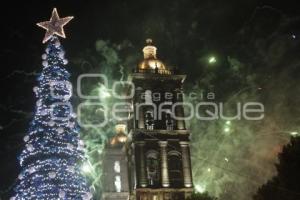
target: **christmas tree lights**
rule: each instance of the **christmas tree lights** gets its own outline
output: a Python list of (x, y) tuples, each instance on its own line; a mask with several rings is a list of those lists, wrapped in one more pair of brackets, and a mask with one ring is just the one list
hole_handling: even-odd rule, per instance
[(72, 86), (69, 80), (70, 75), (64, 67), (68, 62), (65, 58), (65, 53), (57, 37), (52, 34), (47, 40), (48, 44), (45, 52), (42, 56), (43, 62), (42, 61), (43, 69), (38, 78), (38, 86), (34, 87), (33, 90), (37, 99), (35, 113), (29, 129), (28, 133), (24, 138), (25, 146), (19, 158), (22, 170), (18, 177), (18, 183), (15, 189), (15, 194), (10, 200), (88, 200), (92, 199), (92, 195), (88, 187), (85, 179), (81, 172), (81, 165), (84, 160), (84, 145), (79, 136), (79, 129), (76, 119), (76, 115), (73, 111), (70, 101), (72, 94)]

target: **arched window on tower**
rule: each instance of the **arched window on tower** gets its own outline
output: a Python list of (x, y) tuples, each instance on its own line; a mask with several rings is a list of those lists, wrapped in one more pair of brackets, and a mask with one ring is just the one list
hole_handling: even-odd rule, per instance
[(147, 130), (153, 130), (154, 128), (154, 120), (153, 111), (151, 110), (149, 110), (145, 112), (145, 126)]
[(159, 185), (160, 177), (160, 170), (159, 153), (156, 151), (151, 150), (146, 154), (147, 156), (147, 164), (146, 162), (147, 170), (147, 176), (149, 185), (152, 186)]
[(170, 151), (168, 154), (168, 159), (169, 177), (170, 183), (172, 187), (181, 187), (183, 184), (183, 175), (182, 171), (183, 171), (182, 165), (182, 161), (181, 154), (177, 151)]

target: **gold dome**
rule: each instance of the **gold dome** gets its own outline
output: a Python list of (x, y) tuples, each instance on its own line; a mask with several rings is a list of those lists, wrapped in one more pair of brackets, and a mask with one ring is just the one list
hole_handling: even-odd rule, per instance
[(160, 70), (166, 70), (166, 68), (163, 62), (157, 59), (146, 59), (142, 61), (139, 64), (139, 69), (144, 70), (150, 69), (155, 70), (156, 68)]
[(125, 132), (126, 132), (126, 125), (124, 124), (118, 124), (118, 126), (117, 124), (115, 128), (116, 132), (116, 135), (112, 138), (111, 143), (111, 145), (117, 145), (115, 144), (125, 143), (127, 140), (127, 136)]
[(158, 73), (168, 73), (169, 71), (161, 60), (157, 59), (156, 52), (157, 52), (157, 48), (152, 44), (152, 39), (147, 39), (146, 41), (147, 45), (143, 48), (144, 58), (138, 65), (138, 67), (139, 71), (144, 72), (153, 71), (154, 73), (156, 69)]

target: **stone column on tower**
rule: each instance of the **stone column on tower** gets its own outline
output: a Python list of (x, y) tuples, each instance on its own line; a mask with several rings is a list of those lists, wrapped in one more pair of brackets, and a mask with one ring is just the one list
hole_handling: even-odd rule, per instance
[(184, 182), (184, 186), (187, 187), (192, 187), (192, 179), (190, 159), (189, 144), (189, 142), (185, 141), (181, 141), (180, 143), (182, 154), (182, 164), (183, 168)]
[(140, 129), (144, 129), (145, 128), (145, 124), (144, 115), (143, 108), (141, 105), (138, 110), (138, 117), (139, 115), (138, 122), (138, 128)]
[(170, 186), (168, 170), (168, 166), (167, 153), (167, 143), (169, 142), (165, 141), (160, 141), (159, 144), (161, 152), (161, 170), (162, 182), (162, 186), (164, 187), (168, 187)]
[(138, 157), (140, 165), (139, 168), (140, 173), (139, 176), (139, 183), (141, 187), (147, 187), (146, 171), (145, 168), (146, 170), (145, 162), (144, 149), (145, 143), (146, 142), (140, 141), (136, 143), (138, 147), (137, 150), (139, 154), (139, 159)]

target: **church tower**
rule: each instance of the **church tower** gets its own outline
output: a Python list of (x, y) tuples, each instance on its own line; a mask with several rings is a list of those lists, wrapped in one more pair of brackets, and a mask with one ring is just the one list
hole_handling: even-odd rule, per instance
[(126, 124), (118, 124), (115, 128), (116, 135), (107, 143), (104, 150), (103, 161), (103, 168), (102, 183), (103, 187), (102, 200), (129, 200), (129, 184), (127, 154), (126, 144), (127, 140), (126, 129)]
[(129, 125), (129, 135), (130, 141), (128, 141), (128, 164), (131, 175), (130, 188), (132, 199), (141, 200), (185, 200), (193, 191), (193, 187), (191, 167), (189, 140), (189, 132), (186, 128), (184, 117), (183, 100), (183, 85), (186, 75), (181, 74), (176, 70), (170, 68), (157, 58), (157, 48), (152, 44), (152, 40), (148, 39), (147, 44), (143, 49), (144, 58), (129, 77), (129, 81), (133, 83), (135, 87), (135, 94), (132, 100), (133, 108), (133, 117)]

